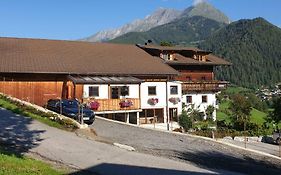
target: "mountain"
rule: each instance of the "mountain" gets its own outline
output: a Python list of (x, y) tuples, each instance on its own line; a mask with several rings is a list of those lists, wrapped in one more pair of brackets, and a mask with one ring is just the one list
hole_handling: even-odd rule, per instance
[(230, 23), (230, 19), (222, 12), (214, 7), (210, 4), (206, 2), (202, 2), (200, 3), (199, 3), (194, 6), (192, 6), (186, 9), (182, 12), (181, 17), (188, 17), (199, 16), (211, 19), (221, 23), (225, 23), (228, 24)]
[(192, 6), (183, 11), (180, 16), (171, 22), (160, 26), (155, 27), (145, 32), (132, 32), (119, 36), (109, 42), (118, 43), (129, 43), (133, 44), (138, 43), (144, 43), (149, 39), (153, 41), (154, 43), (159, 44), (163, 41), (170, 42), (177, 45), (194, 45), (194, 43), (197, 43), (211, 35), (213, 32), (229, 23), (230, 20), (221, 12), (208, 3), (204, 2)]
[(147, 31), (152, 28), (161, 25), (168, 23), (172, 21), (180, 16), (181, 12), (173, 9), (167, 9), (161, 8), (157, 10), (153, 13), (154, 14), (148, 16), (144, 19), (140, 20), (140, 19), (134, 21), (119, 28), (110, 30), (101, 31), (91, 36), (81, 40), (84, 41), (95, 42), (102, 41), (106, 41), (117, 37), (127, 33), (130, 32), (140, 32)]
[(217, 55), (221, 56), (232, 62), (232, 66), (226, 69), (218, 69), (216, 74), (218, 78), (227, 80), (237, 85), (252, 88), (259, 87), (262, 85), (272, 85), (281, 81), (281, 29), (273, 25), (264, 19), (262, 18), (256, 18), (251, 20), (240, 20), (229, 25), (219, 30), (203, 42), (199, 44), (199, 48), (212, 51)]
[[(107, 41), (118, 37), (126, 34), (130, 32), (145, 32), (155, 27), (179, 20), (189, 18), (196, 16), (199, 16), (214, 20), (220, 23), (228, 24), (230, 20), (227, 16), (225, 16), (222, 12), (215, 8), (210, 4), (206, 2), (202, 2), (190, 7), (183, 11), (180, 11), (172, 9), (167, 9), (161, 8), (155, 11), (152, 15), (148, 16), (144, 19), (140, 20), (136, 20), (119, 28), (110, 30), (101, 31), (89, 37), (82, 39), (82, 41), (96, 42), (103, 41)], [(145, 35), (147, 34), (142, 34), (138, 33), (141, 35)]]
[(208, 37), (217, 30), (224, 26), (225, 24), (206, 18), (198, 16), (192, 17), (184, 17), (167, 24), (166, 24), (153, 28), (146, 32), (133, 32), (125, 34), (110, 41), (114, 43), (127, 43), (134, 44), (139, 43), (144, 44), (149, 38), (154, 44), (159, 44), (163, 41), (167, 41), (177, 45), (191, 45), (203, 40)]

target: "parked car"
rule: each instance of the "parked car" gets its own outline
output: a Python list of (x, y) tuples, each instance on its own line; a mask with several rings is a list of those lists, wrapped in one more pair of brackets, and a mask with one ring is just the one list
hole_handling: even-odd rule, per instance
[(273, 135), (273, 139), (278, 145), (281, 144), (281, 132), (274, 132)]
[(74, 119), (77, 120), (79, 119), (79, 114), (82, 114), (83, 112), (83, 120), (86, 124), (90, 124), (89, 125), (93, 123), (95, 119), (95, 115), (93, 111), (86, 107), (82, 107), (77, 100), (73, 100), (65, 99), (62, 100), (58, 99), (49, 99), (47, 103), (47, 109), (51, 110), (57, 113), (61, 113), (66, 116)]

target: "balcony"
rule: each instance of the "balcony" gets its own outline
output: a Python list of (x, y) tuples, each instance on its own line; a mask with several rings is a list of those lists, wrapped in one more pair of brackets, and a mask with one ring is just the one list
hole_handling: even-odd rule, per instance
[(192, 91), (200, 92), (203, 91), (208, 91), (217, 92), (226, 89), (229, 83), (225, 81), (200, 81), (196, 82), (192, 81), (187, 81), (182, 83), (182, 89), (183, 93), (189, 92)]
[(132, 110), (136, 110), (140, 109), (140, 99), (134, 98), (127, 98), (125, 99), (84, 99), (84, 103), (85, 102), (89, 104), (92, 102), (93, 104), (91, 105), (93, 110), (97, 112), (110, 111), (121, 111)]

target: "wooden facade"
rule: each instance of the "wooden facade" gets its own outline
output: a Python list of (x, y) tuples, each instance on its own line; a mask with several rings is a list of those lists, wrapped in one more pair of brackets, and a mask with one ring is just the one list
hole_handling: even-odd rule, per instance
[[(63, 81), (12, 81), (8, 81), (4, 80), (6, 81), (0, 81), (0, 92), (17, 98), (26, 101), (42, 106), (46, 105), (47, 101), (50, 99), (55, 99), (62, 98), (63, 96)], [(74, 86), (71, 82), (67, 82), (65, 88), (64, 95), (65, 93), (64, 98), (82, 98), (82, 94), (83, 86), (81, 85), (76, 85), (76, 87), (74, 91)]]
[(125, 98), (127, 99), (125, 100), (130, 100), (132, 102), (132, 106), (124, 107), (122, 107), (119, 103), (126, 99), (97, 99), (93, 100), (86, 99), (82, 100), (87, 103), (88, 102), (93, 101), (98, 102), (99, 106), (96, 111), (96, 112), (107, 111), (120, 111), (133, 110), (137, 110), (141, 108), (140, 105), (140, 99), (136, 98)]
[(182, 89), (183, 93), (194, 92), (200, 92), (204, 91), (217, 92), (226, 89), (228, 82), (222, 81), (201, 81), (195, 82), (189, 81), (191, 82), (183, 82), (182, 85)]

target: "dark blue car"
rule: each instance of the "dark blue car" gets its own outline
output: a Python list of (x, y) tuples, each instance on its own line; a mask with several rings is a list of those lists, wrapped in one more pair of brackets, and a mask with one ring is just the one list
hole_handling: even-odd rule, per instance
[(83, 119), (85, 123), (90, 125), (91, 124), (93, 123), (95, 119), (95, 115), (93, 111), (88, 108), (84, 107), (82, 109), (82, 107), (77, 100), (61, 99), (63, 100), (57, 99), (49, 99), (47, 103), (47, 109), (51, 110), (57, 113), (61, 113), (66, 116), (74, 119), (77, 120), (79, 119), (79, 114), (80, 116), (83, 112)]

